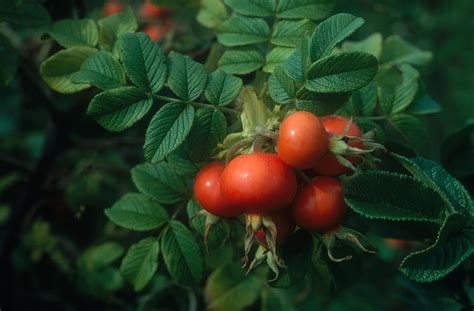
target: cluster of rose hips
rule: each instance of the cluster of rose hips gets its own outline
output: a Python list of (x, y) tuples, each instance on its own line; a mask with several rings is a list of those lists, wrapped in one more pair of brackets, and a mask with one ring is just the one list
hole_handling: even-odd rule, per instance
[[(138, 16), (141, 22), (143, 22), (143, 28), (140, 30), (145, 33), (154, 41), (158, 41), (163, 38), (175, 27), (175, 23), (170, 15), (172, 11), (168, 8), (153, 4), (151, 0), (147, 0), (142, 4), (140, 6), (138, 12)], [(117, 0), (109, 0), (104, 5), (102, 11), (102, 16), (109, 16), (121, 12), (125, 7), (121, 1)]]
[[(256, 237), (261, 246), (273, 251), (276, 242), (288, 238), (294, 231), (296, 226), (309, 231), (315, 231), (322, 234), (338, 230), (347, 209), (343, 197), (343, 186), (337, 177), (355, 170), (365, 154), (375, 150), (374, 143), (365, 139), (357, 125), (343, 116), (333, 115), (320, 118), (309, 112), (294, 112), (285, 118), (280, 125), (279, 132), (273, 137), (276, 141), (276, 153), (255, 153), (238, 155), (227, 163), (220, 161), (209, 164), (200, 170), (196, 177), (194, 185), (194, 195), (204, 210), (211, 214), (220, 218), (235, 218), (245, 214), (248, 238)], [(304, 177), (304, 182), (298, 188), (297, 173)], [(304, 170), (312, 170), (313, 179), (309, 179)], [(246, 255), (251, 245), (246, 242)]]

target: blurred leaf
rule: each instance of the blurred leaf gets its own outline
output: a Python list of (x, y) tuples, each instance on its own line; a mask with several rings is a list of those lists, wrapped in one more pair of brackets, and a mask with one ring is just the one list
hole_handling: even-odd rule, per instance
[(129, 248), (126, 255), (123, 259), (120, 269), (122, 276), (133, 284), (135, 291), (139, 291), (145, 287), (154, 275), (158, 266), (158, 257), (160, 249), (158, 239), (154, 237), (150, 237), (140, 241)]
[(16, 73), (18, 65), (18, 56), (17, 52), (8, 39), (2, 35), (0, 35), (0, 86), (3, 87), (8, 85), (13, 79)]
[(205, 93), (206, 98), (211, 104), (225, 106), (231, 104), (234, 100), (239, 94), (243, 84), (242, 80), (239, 78), (226, 73), (220, 69), (218, 69), (209, 76), (209, 80), (206, 88)]
[(419, 49), (413, 45), (405, 41), (399, 36), (391, 36), (386, 39), (384, 45), (381, 63), (389, 63), (398, 65), (406, 63), (413, 65), (423, 65), (431, 61), (432, 57), (432, 53), (430, 52), (423, 51)]
[(256, 70), (262, 67), (265, 63), (265, 58), (263, 54), (257, 49), (253, 48), (243, 48), (239, 49), (231, 50), (225, 52), (222, 57), (219, 61), (219, 68), (225, 72), (231, 74), (241, 74), (239, 75), (247, 74)]
[(77, 263), (79, 268), (85, 272), (92, 272), (98, 270), (107, 266), (111, 264), (116, 260), (122, 256), (124, 252), (124, 248), (120, 244), (113, 242), (107, 242), (100, 245), (96, 246), (89, 247), (78, 259)]
[(198, 98), (204, 91), (207, 80), (207, 71), (203, 65), (194, 61), (188, 56), (173, 52), (171, 52), (168, 57), (170, 75), (168, 79), (168, 85), (175, 94), (182, 99), (192, 101)]
[(204, 292), (208, 302), (207, 308), (211, 310), (225, 310), (227, 311), (242, 310), (252, 305), (257, 300), (262, 284), (254, 275), (246, 275), (242, 268), (235, 264), (229, 264), (217, 269), (212, 272), (207, 281)]
[(334, 47), (339, 43), (348, 37), (364, 24), (364, 19), (345, 13), (341, 13), (332, 16), (323, 22), (319, 24), (315, 32), (312, 37), (310, 47), (310, 56), (312, 62), (319, 60), (331, 54)]
[(160, 46), (151, 40), (149, 36), (144, 33), (126, 33), (121, 36), (118, 42), (119, 46), (118, 51), (126, 72), (131, 81), (139, 88), (146, 92), (150, 92), (154, 94), (158, 93), (165, 83), (167, 76), (167, 68), (165, 64), (165, 56)]
[(426, 95), (421, 98), (415, 101), (408, 107), (407, 112), (408, 112), (415, 115), (424, 115), (437, 113), (442, 111), (442, 107), (428, 95)]
[(145, 231), (155, 229), (167, 222), (168, 216), (165, 209), (156, 201), (142, 194), (129, 193), (124, 196), (111, 207), (104, 211), (108, 218), (115, 223), (125, 228), (138, 231)]
[(273, 15), (276, 10), (276, 0), (225, 0), (225, 3), (234, 11), (240, 14), (245, 15), (259, 17), (268, 17)]
[(0, 226), (4, 224), (5, 224), (9, 217), (10, 213), (11, 210), (9, 206), (5, 204), (0, 204)]
[(282, 66), (277, 66), (273, 73), (270, 77), (268, 81), (268, 85), (269, 89), (268, 91), (273, 100), (278, 103), (283, 104), (287, 104), (296, 97), (296, 89), (293, 80), (287, 75)]
[(146, 133), (145, 138), (144, 151), (146, 160), (155, 163), (159, 162), (163, 160), (183, 143), (188, 135), (193, 124), (194, 114), (194, 108), (191, 106), (181, 102), (175, 102), (171, 103), (168, 103), (159, 110), (152, 119)]
[(227, 10), (225, 6), (222, 2), (222, 0), (201, 0), (201, 7), (197, 15), (197, 21), (202, 25), (209, 28), (214, 29), (218, 28), (224, 21), (228, 19), (228, 15)]
[(270, 27), (264, 19), (239, 16), (233, 16), (225, 21), (218, 29), (217, 36), (220, 43), (226, 46), (239, 46), (264, 42), (268, 41), (270, 34)]
[(99, 45), (104, 49), (111, 52), (114, 50), (115, 44), (118, 38), (123, 34), (132, 32), (136, 31), (138, 26), (132, 9), (128, 5), (122, 12), (109, 16), (103, 18), (98, 21), (99, 29)]
[(100, 52), (93, 54), (84, 60), (80, 68), (80, 70), (72, 75), (72, 82), (79, 83), (91, 84), (100, 89), (104, 90), (116, 88), (126, 85), (126, 79), (124, 70), (118, 61), (108, 52), (104, 51), (100, 51)]
[(262, 290), (261, 295), (261, 311), (296, 311), (297, 309), (293, 300), (294, 300), (290, 293), (286, 290), (281, 290), (267, 287)]
[(200, 281), (203, 275), (204, 265), (204, 258), (200, 247), (192, 233), (181, 223), (177, 221), (171, 221), (170, 226), (166, 228), (162, 235), (161, 241), (163, 257), (165, 263), (171, 276), (181, 285), (192, 285)]
[(98, 42), (98, 28), (95, 22), (91, 19), (84, 19), (80, 20), (74, 19), (65, 19), (54, 23), (50, 32), (49, 33), (54, 40), (58, 42), (62, 47), (68, 48), (74, 46), (89, 46), (94, 47)]
[(328, 16), (334, 7), (334, 0), (279, 0), (277, 12), (278, 11), (277, 18), (297, 19), (301, 19), (305, 18), (313, 20), (319, 20), (324, 18)]
[(263, 71), (268, 72), (273, 72), (275, 67), (281, 65), (283, 65), (287, 60), (293, 53), (295, 50), (294, 48), (280, 47), (275, 47), (266, 55), (265, 64)]
[(5, 21), (17, 25), (27, 27), (37, 27), (46, 26), (51, 22), (49, 14), (47, 10), (36, 0), (23, 0), (19, 1), (7, 0), (2, 0), (0, 3), (0, 23)]
[(405, 143), (416, 151), (423, 150), (424, 146), (426, 146), (426, 142), (428, 141), (426, 128), (422, 121), (415, 117), (411, 115), (405, 114), (398, 114), (392, 116), (388, 119), (389, 123), (393, 126), (403, 139)]
[(109, 90), (100, 93), (93, 98), (88, 108), (87, 113), (91, 116), (101, 125), (108, 130), (116, 132), (121, 131), (132, 126), (144, 116), (148, 112), (152, 105), (153, 101), (147, 94), (135, 87), (129, 86), (127, 87), (122, 87)]
[(375, 33), (360, 41), (347, 41), (342, 44), (342, 49), (347, 52), (354, 52), (358, 51), (361, 52), (365, 52), (374, 55), (379, 61), (382, 53), (383, 37), (381, 33)]
[(271, 43), (278, 46), (293, 47), (299, 47), (302, 37), (307, 36), (312, 33), (315, 27), (315, 24), (309, 20), (302, 19), (304, 20), (292, 21), (284, 20), (277, 23), (274, 28), (271, 39)]
[(191, 158), (197, 161), (206, 161), (213, 152), (219, 143), (222, 143), (227, 133), (227, 122), (225, 116), (221, 111), (211, 108), (201, 108), (196, 111), (194, 123), (186, 142)]
[(474, 119), (468, 119), (461, 129), (458, 130), (446, 138), (444, 140), (441, 147), (441, 155), (442, 163), (451, 174), (458, 178), (464, 178), (474, 174), (474, 161), (471, 160), (474, 158)]
[(45, 82), (54, 90), (60, 93), (67, 94), (74, 93), (89, 88), (90, 84), (77, 84), (72, 81), (72, 75), (80, 70), (83, 61), (91, 55), (98, 52), (95, 48), (76, 46), (65, 50), (62, 50), (51, 56), (41, 64), (40, 73)]
[(466, 224), (466, 219), (464, 215), (458, 214), (453, 214), (447, 217), (443, 225), (440, 229), (435, 243), (423, 250), (411, 254), (405, 258), (400, 267), (401, 271), (413, 280), (421, 282), (432, 282), (441, 279), (451, 272), (474, 253), (474, 224)]
[(377, 72), (377, 61), (375, 57), (367, 53), (355, 52), (350, 53), (343, 53), (334, 55), (320, 60), (316, 62), (309, 68), (305, 84), (305, 88), (311, 91), (323, 93), (331, 93), (346, 92), (355, 90), (365, 86), (372, 80)]
[(381, 171), (371, 171), (356, 176), (350, 179), (344, 190), (344, 197), (347, 204), (356, 212), (369, 218), (374, 219), (398, 221), (412, 221), (440, 223), (444, 217), (446, 209), (445, 203), (439, 195), (433, 190), (416, 179), (406, 175), (402, 175), (394, 173)]
[(164, 162), (157, 164), (146, 163), (137, 165), (131, 170), (132, 180), (139, 191), (163, 204), (170, 204), (177, 203), (184, 200), (184, 198), (187, 194), (187, 189), (185, 181), (182, 177), (177, 174), (170, 164)]

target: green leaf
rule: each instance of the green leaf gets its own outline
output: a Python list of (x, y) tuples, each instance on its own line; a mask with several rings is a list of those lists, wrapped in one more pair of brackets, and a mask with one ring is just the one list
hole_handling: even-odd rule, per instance
[(152, 105), (153, 100), (140, 90), (134, 87), (121, 87), (102, 92), (95, 96), (92, 100), (88, 108), (87, 113), (92, 116), (95, 120), (105, 128), (110, 131), (118, 132), (130, 127), (138, 121), (148, 112)]
[(265, 63), (265, 57), (258, 49), (254, 48), (243, 48), (239, 49), (231, 50), (225, 52), (219, 61), (219, 68), (225, 72), (231, 74), (239, 74), (241, 75), (250, 73), (257, 70), (262, 67)]
[(284, 20), (277, 23), (272, 34), (271, 43), (278, 46), (295, 47), (299, 46), (303, 37), (314, 31), (315, 25), (312, 21), (303, 19), (298, 21), (292, 21)]
[(281, 18), (294, 19), (302, 19), (304, 18), (312, 20), (319, 20), (324, 18), (330, 14), (334, 7), (334, 0), (280, 0), (279, 2), (277, 11), (278, 11), (277, 17)]
[(160, 227), (169, 219), (165, 209), (156, 201), (142, 194), (128, 193), (115, 203), (111, 208), (105, 209), (105, 213), (109, 219), (118, 225), (128, 229), (139, 231), (145, 231), (155, 229)]
[(191, 159), (188, 151), (182, 146), (176, 150), (168, 157), (167, 162), (172, 166), (176, 173), (182, 176), (191, 178), (194, 177), (200, 168), (200, 166)]
[(201, 7), (197, 15), (197, 21), (202, 25), (209, 28), (214, 29), (218, 28), (224, 21), (228, 19), (228, 15), (227, 10), (225, 6), (222, 2), (222, 0), (201, 0)]
[(114, 50), (115, 44), (118, 38), (122, 35), (126, 33), (130, 33), (136, 31), (138, 25), (132, 10), (128, 5), (122, 12), (109, 16), (103, 18), (98, 21), (99, 29), (99, 45), (104, 49), (111, 52)]
[[(217, 222), (219, 223), (214, 224), (208, 234), (207, 238), (208, 244), (210, 251), (218, 251), (221, 247), (225, 240), (230, 234), (230, 229), (228, 223), (221, 221)], [(190, 223), (193, 229), (201, 235), (204, 235), (205, 227), (206, 217), (200, 216), (195, 217), (197, 212), (202, 210), (201, 206), (197, 203), (195, 199), (190, 199), (187, 205), (187, 212)]]
[(329, 115), (334, 113), (341, 107), (346, 103), (350, 96), (350, 93), (334, 93), (324, 94), (311, 92), (305, 89), (301, 89), (297, 94), (296, 106), (298, 110), (310, 112), (319, 116)]
[(268, 17), (273, 15), (276, 10), (276, 0), (225, 0), (225, 3), (234, 11), (240, 14), (245, 15), (259, 17)]
[(207, 307), (211, 310), (224, 310), (233, 311), (242, 310), (254, 304), (258, 297), (262, 286), (261, 281), (251, 274), (246, 275), (244, 271), (239, 265), (230, 263), (215, 270), (208, 278), (204, 292), (208, 303)]
[(133, 284), (135, 291), (139, 291), (145, 287), (154, 275), (158, 266), (158, 258), (160, 247), (157, 238), (149, 237), (138, 242), (130, 247), (120, 266), (120, 271), (124, 278)]
[(474, 223), (465, 224), (466, 220), (464, 216), (459, 214), (454, 214), (447, 217), (443, 225), (440, 229), (435, 243), (423, 250), (411, 254), (404, 259), (399, 269), (411, 279), (420, 282), (432, 282), (441, 279), (451, 272), (474, 253)]
[[(277, 279), (268, 283), (270, 286), (278, 288), (290, 288), (303, 282), (311, 265), (313, 257), (313, 250), (315, 242), (309, 233), (303, 230), (299, 230), (281, 245), (279, 252), (287, 267), (283, 269)], [(273, 280), (274, 276), (272, 270), (268, 270), (267, 281)]]
[(188, 135), (192, 126), (194, 117), (194, 108), (191, 106), (181, 102), (174, 102), (172, 103), (168, 103), (159, 110), (152, 119), (146, 132), (144, 145), (145, 159), (153, 163), (159, 162), (163, 160), (183, 143)]
[(216, 69), (209, 77), (208, 83), (205, 91), (205, 95), (208, 101), (212, 104), (224, 106), (231, 104), (234, 100), (239, 94), (243, 84), (242, 80), (239, 78), (226, 73), (220, 69)]
[(200, 281), (203, 275), (204, 269), (204, 260), (202, 251), (191, 231), (178, 221), (171, 221), (170, 226), (166, 228), (162, 235), (162, 240), (161, 238), (163, 258), (169, 272), (173, 279), (182, 285), (192, 285)]
[(159, 92), (165, 83), (167, 76), (167, 68), (165, 64), (165, 57), (161, 47), (151, 40), (149, 36), (141, 32), (139, 33), (128, 33), (121, 36), (119, 40), (119, 47), (118, 51), (126, 72), (132, 82), (143, 91), (155, 94)]
[(277, 66), (273, 73), (270, 77), (268, 81), (269, 93), (273, 100), (278, 103), (283, 104), (287, 104), (296, 97), (296, 88), (292, 79), (287, 75), (282, 66)]
[(226, 136), (227, 132), (227, 122), (225, 116), (221, 111), (211, 108), (202, 108), (197, 110), (192, 129), (187, 140), (187, 145), (191, 158), (196, 161), (203, 161), (208, 160), (208, 158), (213, 152), (217, 146), (217, 144), (222, 142)]
[(365, 116), (369, 117), (372, 116), (377, 104), (377, 90), (376, 85), (373, 81), (365, 87), (359, 90), (354, 92), (351, 98), (351, 103), (352, 107), (351, 115), (356, 116)]
[(76, 83), (82, 83), (91, 84), (98, 88), (105, 90), (117, 88), (126, 85), (126, 79), (124, 71), (119, 62), (108, 52), (104, 51), (100, 51), (100, 52), (93, 54), (84, 60), (80, 68), (80, 70), (72, 75), (72, 81)]
[(199, 97), (205, 89), (207, 80), (207, 71), (203, 65), (194, 61), (189, 57), (172, 51), (168, 57), (170, 74), (168, 80), (169, 88), (179, 97), (185, 100), (192, 101)]
[(18, 56), (17, 52), (8, 39), (0, 34), (0, 86), (7, 86), (13, 79), (17, 70), (18, 64)]
[(270, 27), (264, 19), (239, 16), (233, 16), (223, 23), (219, 28), (217, 34), (218, 41), (225, 46), (241, 46), (269, 41), (270, 31)]
[(19, 1), (9, 0), (1, 1), (0, 10), (0, 23), (5, 21), (17, 25), (25, 27), (38, 27), (45, 26), (51, 22), (51, 19), (47, 10), (40, 4), (35, 0), (23, 0)]
[(294, 302), (294, 294), (288, 290), (282, 289), (275, 289), (268, 287), (262, 289), (261, 296), (261, 311), (296, 311), (298, 310)]
[(146, 163), (137, 165), (131, 170), (132, 180), (139, 191), (163, 204), (172, 204), (181, 202), (187, 195), (187, 187), (184, 178), (178, 175), (177, 173), (170, 164), (164, 162), (157, 164)]
[(462, 127), (444, 139), (441, 148), (441, 156), (442, 162), (449, 172), (458, 178), (464, 178), (474, 174), (474, 161), (471, 160), (474, 158), (474, 141), (470, 140), (474, 131), (474, 119), (468, 119)]
[(358, 51), (361, 52), (365, 52), (374, 55), (378, 60), (381, 58), (383, 43), (383, 35), (379, 33), (375, 33), (360, 41), (347, 41), (342, 44), (343, 51), (348, 52), (354, 52)]
[(410, 147), (417, 151), (422, 150), (426, 144), (428, 140), (428, 134), (425, 126), (421, 120), (411, 115), (405, 114), (399, 114), (392, 116), (388, 119), (389, 123), (400, 135), (405, 143)]
[(55, 23), (49, 33), (53, 39), (59, 43), (62, 47), (68, 48), (74, 46), (89, 46), (94, 47), (98, 42), (98, 28), (95, 22), (91, 19), (84, 19), (80, 20), (74, 19), (65, 19)]
[(379, 171), (370, 171), (356, 176), (350, 179), (344, 190), (344, 197), (347, 204), (356, 212), (369, 218), (382, 220), (428, 222), (440, 223), (444, 217), (446, 206), (441, 197), (433, 190), (419, 181), (412, 177), (389, 172)]
[(315, 62), (309, 69), (307, 76), (308, 81), (305, 84), (305, 88), (311, 91), (323, 93), (328, 93), (347, 92), (359, 89), (367, 85), (374, 77), (377, 72), (378, 65), (375, 57), (369, 54), (360, 52), (353, 52), (351, 53), (344, 53), (333, 55)]
[(431, 61), (432, 57), (432, 53), (421, 50), (407, 42), (398, 36), (390, 36), (385, 40), (381, 63), (389, 63), (397, 65), (404, 64), (419, 65), (423, 65)]
[(414, 99), (417, 93), (418, 89), (418, 81), (419, 75), (418, 71), (409, 65), (404, 64), (399, 67), (402, 73), (403, 82), (400, 86), (396, 88), (395, 93), (395, 97), (390, 114), (394, 114), (402, 111), (410, 105)]
[(77, 46), (64, 50), (62, 50), (53, 55), (43, 62), (40, 68), (40, 73), (45, 82), (54, 90), (60, 93), (69, 94), (81, 91), (90, 87), (88, 84), (77, 84), (72, 81), (72, 75), (80, 70), (81, 65), (86, 58), (98, 51), (96, 49), (88, 47), (81, 47)]
[(124, 248), (120, 244), (113, 242), (107, 242), (96, 246), (89, 247), (79, 258), (77, 262), (78, 268), (84, 272), (92, 272), (100, 269), (105, 267), (109, 265), (122, 256), (124, 252)]
[(306, 38), (304, 38), (301, 43), (300, 48), (298, 49), (289, 57), (284, 65), (285, 71), (292, 79), (301, 82), (305, 81), (306, 73), (308, 68), (310, 64), (309, 55), (309, 40)]
[(275, 47), (266, 55), (265, 64), (263, 71), (268, 72), (270, 73), (274, 71), (274, 68), (280, 65), (283, 65), (294, 52), (295, 50), (294, 48), (280, 47)]
[(419, 157), (413, 159), (409, 159), (400, 155), (392, 154), (407, 170), (419, 180), (434, 190), (442, 197), (446, 204), (451, 206), (451, 209), (456, 211), (465, 215), (474, 215), (474, 208), (472, 200), (469, 194), (460, 182), (450, 175), (442, 166), (435, 162)]
[(310, 51), (311, 61), (316, 61), (330, 55), (334, 47), (339, 43), (348, 37), (357, 30), (365, 23), (364, 19), (345, 13), (340, 13), (329, 18), (320, 24), (318, 26), (311, 40)]
[(430, 96), (426, 95), (415, 101), (407, 108), (407, 112), (411, 114), (418, 115), (422, 115), (433, 114), (438, 113), (442, 111), (442, 109), (441, 105), (434, 100), (433, 100)]

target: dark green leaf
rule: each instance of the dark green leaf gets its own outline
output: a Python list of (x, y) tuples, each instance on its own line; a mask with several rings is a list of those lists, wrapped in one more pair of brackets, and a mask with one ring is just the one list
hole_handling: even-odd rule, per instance
[(208, 101), (213, 104), (225, 106), (233, 102), (234, 100), (239, 94), (242, 87), (243, 83), (241, 79), (225, 73), (223, 70), (218, 69), (209, 76), (209, 80), (205, 91), (205, 95)]
[(474, 119), (468, 119), (464, 125), (460, 129), (453, 133), (444, 140), (441, 147), (441, 156), (442, 162), (449, 172), (458, 178), (464, 178), (474, 173), (474, 161), (471, 160), (474, 158), (474, 138), (471, 138), (474, 131)]
[(301, 89), (297, 94), (296, 108), (299, 110), (311, 112), (319, 116), (329, 115), (334, 113), (341, 107), (346, 103), (350, 96), (350, 93), (343, 93), (323, 94), (311, 92), (305, 89)]
[(359, 90), (354, 92), (351, 98), (351, 104), (352, 108), (351, 115), (356, 116), (365, 116), (369, 117), (373, 115), (377, 102), (377, 92), (376, 85), (373, 81), (365, 87)]
[(170, 274), (179, 284), (186, 285), (192, 285), (200, 281), (203, 275), (204, 269), (204, 260), (201, 248), (200, 247), (190, 230), (181, 223), (177, 221), (171, 221), (170, 226), (166, 228), (162, 235), (162, 248), (163, 258)]
[(51, 19), (47, 10), (43, 6), (39, 4), (37, 0), (23, 0), (19, 1), (9, 0), (3, 0), (0, 4), (0, 22), (5, 21), (16, 25), (30, 27), (38, 27), (45, 26), (51, 22)]
[(280, 65), (283, 65), (294, 52), (295, 50), (294, 48), (282, 47), (275, 47), (266, 55), (265, 64), (263, 71), (271, 73), (274, 71), (274, 68)]
[(217, 146), (218, 143), (222, 143), (227, 133), (227, 122), (223, 113), (218, 110), (210, 108), (202, 108), (197, 110), (192, 128), (187, 140), (187, 145), (191, 158), (196, 161), (203, 161), (208, 160), (208, 158), (213, 152)]
[(201, 64), (194, 61), (189, 57), (175, 52), (171, 52), (168, 58), (169, 64), (169, 70), (170, 74), (168, 80), (168, 84), (173, 92), (182, 99), (191, 101), (196, 99), (201, 95), (205, 88), (207, 80), (207, 73), (205, 67)]
[(159, 110), (152, 119), (146, 132), (144, 145), (145, 159), (150, 162), (155, 163), (163, 160), (184, 142), (189, 133), (193, 123), (194, 115), (194, 108), (191, 106), (181, 102), (174, 102), (172, 103), (168, 103)]
[(156, 201), (142, 194), (129, 193), (124, 196), (111, 207), (105, 210), (105, 213), (110, 220), (122, 227), (133, 230), (139, 231), (143, 231), (155, 229), (161, 226), (169, 219), (165, 209)]
[(277, 17), (281, 18), (296, 19), (301, 19), (305, 18), (313, 20), (319, 20), (324, 18), (330, 14), (334, 7), (334, 0), (280, 0), (278, 6), (278, 12)]
[(231, 9), (240, 14), (244, 15), (260, 17), (265, 17), (272, 16), (276, 10), (276, 0), (225, 0), (225, 2)]
[(176, 173), (176, 172), (170, 164), (163, 162), (158, 164), (154, 164), (146, 163), (137, 165), (131, 170), (132, 180), (139, 191), (148, 196), (155, 199), (160, 203), (165, 204), (173, 204), (182, 201), (187, 194), (187, 187), (184, 179)]
[(311, 40), (310, 51), (311, 61), (313, 62), (330, 55), (334, 47), (339, 43), (348, 37), (364, 24), (364, 19), (345, 13), (340, 13), (329, 18), (320, 24), (318, 26)]
[(270, 28), (264, 19), (239, 16), (234, 16), (227, 20), (219, 27), (217, 36), (220, 43), (226, 46), (239, 46), (265, 42), (269, 40), (270, 32)]
[(17, 52), (8, 39), (0, 34), (0, 86), (7, 86), (13, 79), (17, 70), (18, 64), (18, 56)]
[(103, 18), (98, 21), (99, 29), (99, 45), (104, 49), (108, 51), (113, 51), (117, 40), (120, 36), (126, 33), (130, 33), (136, 31), (138, 26), (132, 9), (128, 5), (122, 12), (109, 16)]
[(275, 67), (274, 73), (270, 77), (268, 81), (269, 93), (273, 100), (278, 103), (283, 104), (288, 104), (291, 100), (295, 98), (296, 94), (296, 89), (293, 80), (287, 75), (282, 66)]
[(344, 195), (346, 203), (356, 212), (369, 218), (382, 220), (403, 221), (441, 222), (445, 215), (446, 205), (440, 196), (432, 189), (412, 177), (388, 172), (378, 171), (371, 171), (352, 177), (345, 188)]
[(259, 69), (263, 66), (265, 62), (265, 58), (263, 54), (257, 49), (251, 48), (243, 48), (227, 51), (225, 52), (222, 57), (219, 61), (219, 68), (225, 72), (231, 74), (247, 74)]
[(309, 35), (307, 34), (312, 33), (315, 27), (314, 23), (309, 20), (305, 20), (293, 21), (284, 20), (277, 23), (274, 29), (272, 34), (271, 43), (279, 46), (294, 47), (298, 47), (303, 37)]
[(328, 93), (347, 92), (362, 88), (368, 84), (374, 77), (377, 72), (378, 65), (375, 57), (369, 54), (360, 52), (354, 52), (350, 53), (343, 53), (334, 55), (320, 60), (315, 63), (309, 68), (307, 76), (308, 81), (305, 83), (305, 87), (311, 91), (323, 93)]
[(98, 42), (98, 28), (95, 22), (91, 19), (84, 19), (80, 20), (70, 19), (65, 19), (55, 23), (49, 33), (54, 40), (58, 42), (62, 47), (68, 48), (74, 46), (89, 46), (94, 47)]
[(72, 81), (72, 75), (80, 70), (81, 65), (86, 58), (98, 51), (94, 48), (77, 46), (64, 50), (62, 50), (53, 55), (43, 62), (40, 68), (40, 73), (42, 77), (48, 85), (49, 87), (58, 92), (65, 94), (71, 94), (88, 88), (91, 86), (87, 84), (77, 84)]
[(418, 81), (419, 75), (418, 71), (409, 65), (400, 65), (399, 69), (401, 70), (403, 82), (396, 88), (394, 100), (390, 114), (394, 114), (402, 111), (409, 106), (414, 99), (417, 93), (418, 89)]
[(432, 53), (421, 50), (407, 42), (398, 36), (389, 36), (385, 41), (384, 45), (382, 58), (381, 62), (385, 64), (385, 62), (398, 65), (402, 64), (423, 65), (431, 61), (432, 57)]
[(72, 75), (72, 81), (76, 83), (82, 83), (91, 84), (98, 88), (105, 90), (117, 88), (126, 84), (126, 79), (124, 71), (122, 67), (116, 59), (108, 52), (104, 51), (100, 51), (100, 52), (93, 54), (84, 60), (78, 72)]
[(412, 148), (417, 151), (422, 150), (428, 140), (428, 134), (425, 126), (421, 120), (411, 115), (405, 114), (398, 114), (393, 116), (388, 119), (390, 124), (395, 128), (403, 139), (406, 144)]
[(100, 93), (93, 98), (88, 108), (87, 113), (93, 117), (97, 122), (110, 131), (121, 131), (131, 126), (141, 119), (150, 109), (153, 101), (142, 91), (134, 87), (120, 87)]
[(442, 111), (442, 108), (440, 104), (433, 100), (430, 96), (426, 95), (412, 103), (408, 108), (407, 111), (412, 114), (417, 115), (424, 115), (437, 113)]
[(207, 307), (211, 310), (242, 310), (252, 305), (257, 299), (262, 285), (261, 281), (251, 274), (246, 275), (243, 269), (238, 264), (229, 264), (216, 269), (208, 278), (204, 292), (208, 303)]
[(133, 285), (135, 290), (138, 291), (144, 288), (154, 275), (158, 266), (158, 258), (160, 247), (157, 238), (149, 237), (131, 246), (123, 260), (121, 265), (120, 270), (124, 278), (131, 282)]

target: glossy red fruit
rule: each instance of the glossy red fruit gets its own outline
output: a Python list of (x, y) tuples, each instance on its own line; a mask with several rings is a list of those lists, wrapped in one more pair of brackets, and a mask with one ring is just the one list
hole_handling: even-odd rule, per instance
[(195, 179), (194, 186), (194, 194), (198, 202), (203, 209), (216, 216), (223, 218), (235, 218), (243, 213), (239, 210), (230, 206), (222, 195), (220, 190), (221, 176), (225, 166), (224, 162), (220, 161), (211, 163), (206, 166), (199, 171)]
[(230, 204), (247, 213), (263, 215), (268, 215), (273, 213), (278, 210), (289, 206), (295, 196), (297, 184), (295, 175), (292, 169), (278, 158), (275, 154), (263, 153), (255, 153), (253, 154), (244, 154), (237, 157), (228, 163), (222, 174), (221, 185), (222, 193)]
[[(334, 154), (329, 152), (319, 160), (317, 161), (313, 168), (317, 174), (327, 176), (339, 176), (345, 174), (351, 173), (351, 170), (339, 163)], [(343, 134), (350, 120), (341, 116), (333, 115), (322, 118), (322, 123), (325, 129), (331, 136)], [(352, 136), (362, 138), (362, 133), (356, 124), (352, 122), (345, 136)], [(362, 141), (349, 141), (348, 145), (352, 147), (363, 148), (364, 144)], [(360, 158), (353, 156), (348, 156), (346, 157), (353, 165), (357, 165), (360, 161)]]
[(124, 5), (121, 3), (117, 1), (109, 1), (105, 3), (102, 9), (102, 15), (104, 16), (108, 16), (116, 14), (124, 10)]
[(346, 206), (343, 197), (343, 186), (337, 179), (330, 177), (317, 177), (302, 188), (297, 194), (291, 208), (291, 213), (296, 224), (304, 229), (311, 231), (315, 231), (323, 233), (329, 231), (338, 227), (346, 211)]
[[(286, 208), (275, 213), (270, 215), (271, 220), (275, 223), (276, 228), (277, 232), (277, 241), (281, 241), (287, 239), (294, 231), (296, 226), (291, 216), (290, 209)], [(257, 239), (262, 243), (266, 244), (266, 238), (264, 230), (260, 229), (256, 235)]]
[(282, 161), (291, 166), (296, 168), (303, 169), (311, 168), (318, 160), (328, 152), (329, 142), (328, 136), (324, 127), (319, 118), (312, 113), (300, 111), (287, 116), (280, 126), (278, 142), (278, 154)]
[(148, 20), (154, 20), (166, 17), (170, 14), (171, 10), (167, 8), (159, 6), (154, 4), (149, 0), (147, 0), (140, 8), (139, 14), (141, 18)]

